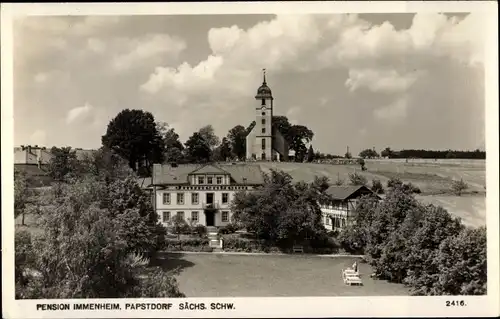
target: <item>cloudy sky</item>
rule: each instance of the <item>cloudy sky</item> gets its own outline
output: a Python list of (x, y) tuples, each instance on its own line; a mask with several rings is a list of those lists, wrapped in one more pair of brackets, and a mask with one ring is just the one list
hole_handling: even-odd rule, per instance
[(384, 148), (467, 149), (484, 148), (484, 85), (482, 17), (474, 14), (449, 15), (421, 13), (416, 14), (306, 15), (244, 15), (31, 17), (15, 21), (14, 29), (14, 143), (98, 148), (110, 118), (126, 107), (151, 111), (157, 120), (169, 123), (180, 135), (183, 142), (197, 129), (211, 123), (219, 136), (225, 136), (230, 128), (239, 124), (246, 126), (254, 119), (255, 93), (262, 81), (261, 69), (266, 67), (268, 83), (275, 98), (275, 114), (285, 115), (294, 123), (305, 125), (314, 131), (314, 149), (342, 155), (348, 145), (355, 154), (364, 148)]

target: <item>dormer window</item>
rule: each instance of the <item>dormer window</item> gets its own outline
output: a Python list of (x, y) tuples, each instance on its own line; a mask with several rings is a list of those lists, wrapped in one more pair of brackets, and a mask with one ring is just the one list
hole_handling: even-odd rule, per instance
[(207, 184), (212, 184), (213, 182), (213, 178), (211, 177), (207, 177)]
[(198, 176), (198, 184), (204, 184), (205, 183), (204, 180), (204, 176)]
[(218, 184), (222, 184), (222, 178), (223, 177), (219, 176), (217, 177), (216, 178), (216, 183)]

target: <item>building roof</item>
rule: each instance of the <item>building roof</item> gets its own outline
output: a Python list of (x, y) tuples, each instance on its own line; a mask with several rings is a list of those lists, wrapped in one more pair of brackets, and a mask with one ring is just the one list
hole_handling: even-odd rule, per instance
[(228, 172), (222, 169), (217, 165), (213, 164), (209, 165), (205, 165), (191, 172), (190, 174), (221, 174), (226, 175), (229, 173)]
[(358, 197), (365, 194), (373, 194), (377, 196), (374, 192), (367, 187), (362, 185), (356, 186), (335, 186), (331, 185), (325, 192), (330, 195), (334, 200), (345, 200)]
[(230, 175), (232, 182), (236, 184), (259, 185), (264, 184), (264, 178), (260, 166), (245, 163), (243, 164), (189, 164), (181, 164), (172, 166), (168, 164), (154, 164), (153, 168), (152, 181), (155, 185), (173, 185), (188, 184), (188, 176), (192, 174), (219, 174)]

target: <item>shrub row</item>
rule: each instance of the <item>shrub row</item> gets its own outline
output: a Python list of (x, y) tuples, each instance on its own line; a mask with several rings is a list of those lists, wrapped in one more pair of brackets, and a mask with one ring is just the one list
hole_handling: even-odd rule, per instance
[(211, 253), (212, 249), (209, 245), (209, 240), (206, 238), (195, 238), (191, 239), (180, 239), (182, 240), (174, 239), (166, 239), (165, 244), (164, 250), (169, 251), (187, 251), (200, 252), (202, 251)]

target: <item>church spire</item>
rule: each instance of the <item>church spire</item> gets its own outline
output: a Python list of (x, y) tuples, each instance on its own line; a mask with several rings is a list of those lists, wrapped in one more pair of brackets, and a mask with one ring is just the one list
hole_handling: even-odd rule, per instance
[(267, 84), (266, 81), (266, 69), (264, 69), (266, 68), (262, 69), (263, 73), (263, 83), (264, 85)]

